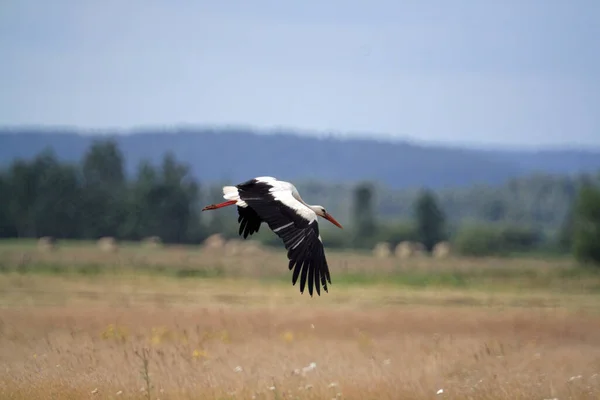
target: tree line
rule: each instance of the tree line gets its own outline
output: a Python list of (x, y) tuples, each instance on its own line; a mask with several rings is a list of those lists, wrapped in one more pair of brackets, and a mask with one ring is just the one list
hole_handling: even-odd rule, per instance
[(136, 240), (149, 236), (158, 236), (167, 243), (193, 243), (204, 239), (197, 207), (199, 191), (198, 183), (190, 176), (188, 168), (178, 162), (172, 154), (165, 154), (161, 165), (153, 165), (147, 162), (140, 163), (136, 176), (128, 181), (125, 176), (123, 155), (113, 141), (97, 141), (89, 149), (79, 164), (61, 163), (51, 150), (43, 151), (31, 160), (16, 160), (0, 173), (0, 237), (17, 237), (28, 238), (46, 236), (75, 239), (96, 239), (107, 235), (121, 239)]
[[(200, 213), (201, 205), (221, 201), (221, 184), (202, 186), (191, 174), (189, 166), (178, 161), (172, 153), (166, 152), (159, 164), (141, 161), (134, 175), (129, 177), (125, 174), (125, 158), (114, 140), (94, 140), (79, 163), (61, 162), (49, 148), (30, 160), (18, 159), (0, 171), (0, 237), (32, 238), (46, 236), (74, 239), (96, 239), (108, 235), (123, 240), (137, 240), (156, 235), (165, 243), (199, 243), (212, 233), (221, 233), (229, 238), (237, 237), (237, 220), (235, 210), (207, 214)], [(550, 205), (553, 198), (567, 203), (558, 228), (550, 231), (544, 224), (537, 224), (531, 215), (536, 213), (546, 217), (543, 205), (533, 205), (520, 218), (510, 206), (508, 192), (498, 192), (492, 197), (489, 191), (472, 192), (470, 202), (485, 205), (477, 208), (485, 217), (475, 218), (467, 212), (458, 212), (452, 204), (458, 196), (447, 191), (416, 190), (406, 198), (392, 197), (371, 182), (358, 183), (348, 190), (350, 230), (340, 231), (322, 224), (327, 233), (327, 246), (371, 249), (378, 241), (386, 241), (394, 245), (402, 241), (419, 241), (429, 250), (440, 241), (450, 240), (459, 252), (473, 256), (545, 250), (555, 252), (574, 252), (582, 260), (600, 258), (593, 250), (600, 241), (598, 236), (600, 197), (598, 193), (599, 179), (583, 176), (574, 178), (539, 179), (526, 187), (535, 187), (547, 196), (539, 201)], [(339, 202), (315, 183), (298, 185), (300, 190), (325, 199), (321, 202), (330, 210), (340, 211)], [(267, 230), (261, 230), (255, 237), (266, 244), (280, 245), (279, 239)], [(523, 185), (510, 181), (507, 186), (515, 198), (519, 196)]]

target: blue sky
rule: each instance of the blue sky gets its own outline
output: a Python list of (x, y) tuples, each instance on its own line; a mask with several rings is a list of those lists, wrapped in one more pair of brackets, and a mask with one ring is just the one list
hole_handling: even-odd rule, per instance
[(512, 0), (304, 1), (64, 0), (42, 1), (14, 0), (0, 2), (0, 125), (69, 125), (83, 128), (230, 124), (269, 128), (281, 126), (323, 132), (369, 133), (456, 144), (516, 146), (600, 146), (600, 0)]

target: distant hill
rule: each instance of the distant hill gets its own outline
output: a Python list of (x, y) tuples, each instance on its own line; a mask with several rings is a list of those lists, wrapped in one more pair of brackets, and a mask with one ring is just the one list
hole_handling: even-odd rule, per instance
[(60, 159), (78, 162), (94, 139), (111, 136), (116, 139), (126, 158), (128, 172), (132, 173), (143, 158), (157, 163), (167, 151), (172, 151), (180, 161), (188, 162), (196, 178), (203, 182), (226, 181), (239, 182), (258, 175), (273, 175), (286, 180), (308, 180), (345, 183), (366, 179), (397, 189), (423, 187), (438, 188), (468, 186), (481, 183), (494, 185), (506, 182), (508, 179), (527, 175), (535, 172), (554, 173), (563, 175), (600, 170), (600, 150), (590, 151), (571, 150), (533, 151), (481, 150), (424, 145), (407, 142), (390, 142), (362, 139), (321, 138), (297, 135), (292, 132), (283, 132), (268, 134), (241, 129), (207, 129), (149, 130), (126, 134), (87, 133), (64, 129), (5, 129), (0, 129), (0, 165), (6, 165), (16, 158), (31, 158), (47, 147), (53, 148)]

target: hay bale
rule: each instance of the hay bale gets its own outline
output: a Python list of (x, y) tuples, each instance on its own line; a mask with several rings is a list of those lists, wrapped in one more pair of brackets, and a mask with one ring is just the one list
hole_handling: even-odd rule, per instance
[(436, 244), (433, 249), (433, 256), (436, 258), (445, 258), (451, 255), (451, 248), (450, 243), (446, 241), (443, 241)]
[(155, 248), (162, 247), (162, 240), (157, 236), (149, 236), (151, 237), (144, 238), (142, 241), (142, 245), (145, 247), (151, 248)]
[(99, 239), (97, 243), (100, 250), (104, 252), (113, 253), (118, 251), (118, 246), (116, 240), (112, 237), (103, 237)]
[(391, 247), (390, 243), (386, 242), (380, 242), (375, 245), (375, 246), (373, 250), (373, 255), (377, 258), (388, 258), (392, 254)]
[(401, 258), (409, 258), (413, 256), (415, 252), (413, 244), (409, 241), (401, 241), (395, 248), (394, 253), (396, 257)]
[(260, 242), (255, 240), (250, 240), (232, 239), (227, 241), (224, 247), (226, 255), (232, 256), (239, 255), (256, 255), (262, 253), (264, 250), (264, 248)]
[(247, 255), (256, 255), (261, 253), (265, 250), (263, 246), (259, 241), (255, 240), (245, 240), (239, 245), (240, 247), (241, 253)]
[(242, 253), (244, 243), (240, 240), (236, 239), (231, 239), (225, 243), (223, 247), (226, 255), (231, 256), (238, 255)]
[(214, 234), (210, 236), (203, 242), (203, 247), (209, 249), (219, 249), (223, 248), (226, 242), (222, 235), (220, 234)]
[(44, 237), (39, 238), (37, 245), (38, 249), (45, 252), (52, 251), (56, 249), (56, 239), (50, 236), (46, 236)]

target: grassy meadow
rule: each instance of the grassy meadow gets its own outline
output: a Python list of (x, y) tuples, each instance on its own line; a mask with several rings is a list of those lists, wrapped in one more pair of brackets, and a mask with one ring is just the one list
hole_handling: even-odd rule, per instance
[(600, 273), (576, 267), (571, 259), (506, 258), (488, 259), (447, 258), (379, 259), (365, 253), (327, 251), (333, 281), (328, 292), (311, 298), (292, 285), (284, 251), (257, 249), (204, 249), (199, 246), (146, 247), (138, 243), (124, 243), (115, 251), (102, 251), (95, 243), (60, 242), (55, 250), (39, 249), (34, 241), (0, 241), (0, 398), (17, 399), (478, 399), (600, 399)]

